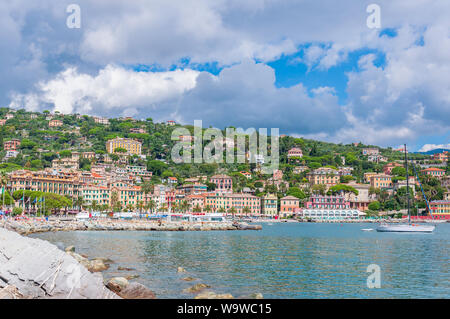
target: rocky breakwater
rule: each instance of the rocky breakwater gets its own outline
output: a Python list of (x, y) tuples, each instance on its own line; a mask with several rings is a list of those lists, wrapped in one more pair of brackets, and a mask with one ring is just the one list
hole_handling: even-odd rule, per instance
[(260, 226), (254, 228), (248, 227), (242, 227), (238, 224), (234, 224), (230, 222), (165, 222), (161, 223), (145, 220), (120, 220), (104, 219), (85, 221), (80, 221), (74, 220), (70, 221), (54, 220), (47, 221), (40, 219), (31, 219), (18, 221), (12, 220), (0, 220), (0, 227), (8, 229), (24, 235), (41, 232), (64, 231), (78, 231), (82, 230), (97, 231), (116, 231), (120, 230), (129, 231), (201, 231), (224, 230), (261, 229)]
[(104, 285), (103, 278), (100, 273), (92, 273), (85, 266), (79, 262), (70, 254), (60, 250), (55, 245), (43, 240), (24, 237), (14, 232), (0, 228), (0, 296), (7, 298), (65, 298), (88, 299), (115, 299), (120, 297)]

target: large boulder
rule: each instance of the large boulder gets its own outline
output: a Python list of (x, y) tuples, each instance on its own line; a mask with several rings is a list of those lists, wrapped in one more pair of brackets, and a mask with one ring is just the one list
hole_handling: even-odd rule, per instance
[(122, 277), (114, 277), (108, 281), (106, 286), (111, 290), (117, 293), (119, 293), (129, 285), (129, 282), (126, 278)]
[(25, 297), (21, 294), (17, 288), (17, 287), (10, 285), (5, 286), (7, 287), (1, 288), (0, 289), (0, 300), (3, 299), (24, 299)]
[(78, 255), (76, 260), (70, 253), (75, 254), (74, 252), (67, 253), (59, 249), (55, 245), (43, 240), (24, 237), (14, 232), (0, 228), (0, 289), (10, 285), (15, 286), (22, 295), (32, 298), (64, 298), (87, 299), (120, 298), (104, 286), (101, 275), (91, 274), (77, 259), (84, 261), (83, 257)]
[(198, 283), (191, 287), (184, 289), (183, 292), (188, 293), (193, 293), (198, 292), (207, 288), (210, 288), (210, 286), (206, 284), (200, 283)]
[(156, 297), (153, 291), (152, 291), (143, 285), (142, 284), (133, 282), (128, 285), (118, 293), (118, 295), (125, 299), (155, 299)]

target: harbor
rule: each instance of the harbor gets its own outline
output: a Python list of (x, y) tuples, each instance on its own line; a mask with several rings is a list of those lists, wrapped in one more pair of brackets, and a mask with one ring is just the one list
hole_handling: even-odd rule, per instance
[[(433, 233), (414, 234), (400, 233), (383, 233), (362, 230), (376, 228), (374, 223), (322, 223), (274, 222), (264, 223), (261, 231), (221, 231), (175, 232), (109, 231), (105, 232), (87, 231), (34, 233), (29, 237), (44, 239), (62, 248), (74, 244), (78, 253), (90, 256), (103, 256), (116, 261), (115, 266), (103, 272), (105, 277), (123, 276), (123, 271), (118, 271), (118, 267), (131, 268), (140, 276), (138, 280), (154, 292), (157, 298), (193, 298), (197, 295), (185, 290), (198, 283), (204, 283), (218, 294), (230, 294), (235, 297), (260, 293), (266, 298), (444, 298), (450, 295), (448, 267), (450, 251), (450, 225), (446, 223), (438, 225)], [(372, 264), (379, 265), (381, 270), (381, 289), (371, 289), (367, 287), (367, 267)], [(183, 267), (187, 272), (177, 273), (178, 267)], [(183, 281), (187, 277), (192, 277), (194, 281)]]

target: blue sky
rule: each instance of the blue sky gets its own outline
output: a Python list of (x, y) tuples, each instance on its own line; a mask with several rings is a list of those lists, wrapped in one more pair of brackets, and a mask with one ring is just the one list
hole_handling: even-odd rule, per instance
[(304, 1), (250, 0), (187, 1), (139, 0), (128, 2), (117, 0), (79, 1), (81, 28), (67, 28), (66, 21), (69, 15), (65, 1), (45, 0), (35, 3), (23, 0), (2, 3), (0, 14), (0, 72), (10, 75), (0, 79), (0, 104), (37, 111), (49, 108), (66, 113), (79, 113), (112, 117), (126, 115), (163, 121), (171, 119), (190, 125), (197, 119), (202, 120), (205, 126), (276, 127), (283, 133), (329, 141), (347, 143), (359, 141), (369, 144), (394, 147), (406, 143), (414, 150), (445, 146), (449, 143), (450, 92), (450, 23), (448, 17), (450, 6), (449, 1), (379, 1), (380, 28), (371, 28), (367, 22), (372, 13), (366, 11), (369, 1), (343, 0), (338, 4), (333, 0)]

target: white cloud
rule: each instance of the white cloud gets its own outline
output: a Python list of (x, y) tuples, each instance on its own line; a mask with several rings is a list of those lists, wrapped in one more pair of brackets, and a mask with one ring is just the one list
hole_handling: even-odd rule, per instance
[[(229, 125), (236, 121), (246, 126), (278, 126), (290, 133), (311, 134), (331, 140), (344, 142), (362, 139), (367, 142), (385, 144), (402, 143), (406, 140), (413, 141), (419, 136), (446, 134), (450, 129), (450, 55), (450, 1), (442, 0), (380, 0), (382, 27), (396, 28), (397, 37), (378, 36), (378, 31), (366, 28), (367, 3), (356, 0), (293, 1), (259, 0), (244, 1), (232, 0), (164, 1), (79, 0), (82, 17), (82, 29), (76, 30), (65, 28), (65, 3), (54, 0), (31, 1), (17, 0), (0, 3), (0, 72), (7, 75), (0, 78), (0, 102), (18, 106), (25, 105), (31, 109), (44, 109), (51, 105), (64, 112), (99, 112), (107, 115), (130, 114), (151, 114), (156, 118), (171, 117), (188, 121), (194, 116), (207, 119), (214, 125)], [(347, 87), (348, 103), (343, 107), (339, 107), (335, 91), (319, 83), (315, 89), (308, 91), (301, 83), (286, 89), (275, 87), (273, 70), (262, 64), (246, 63), (246, 59), (256, 59), (265, 63), (295, 52), (299, 46), (310, 45), (301, 62), (320, 71), (326, 71), (348, 59), (348, 54), (356, 50), (373, 49), (385, 53), (386, 64), (379, 68), (373, 64), (374, 56), (368, 55), (361, 59), (359, 69), (349, 73)], [(213, 63), (230, 66), (217, 76), (187, 69), (164, 73), (131, 72), (120, 65), (143, 64), (161, 66), (178, 65), (184, 57), (193, 63)]]
[(75, 68), (69, 68), (59, 74), (53, 79), (41, 82), (37, 85), (36, 92), (24, 95), (18, 94), (14, 96), (11, 107), (22, 106), (26, 108), (35, 110), (38, 102), (42, 105), (52, 105), (53, 109), (65, 113), (71, 113), (75, 112), (93, 114), (120, 114), (124, 112), (128, 114), (137, 114), (136, 107), (150, 107), (159, 103), (176, 99), (186, 91), (192, 89), (195, 85), (199, 72), (192, 70), (179, 70), (164, 72), (136, 72), (112, 65), (108, 65), (105, 69), (100, 70), (98, 74), (94, 76), (80, 72)]
[(346, 122), (342, 107), (338, 105), (334, 89), (327, 87), (320, 87), (309, 92), (300, 84), (289, 88), (276, 88), (275, 83), (275, 74), (273, 69), (262, 63), (257, 64), (250, 59), (240, 64), (224, 69), (217, 77), (211, 74), (187, 69), (168, 72), (137, 72), (110, 65), (94, 76), (80, 72), (75, 68), (68, 68), (53, 79), (39, 83), (36, 90), (28, 94), (15, 96), (10, 107), (22, 106), (35, 111), (38, 105), (50, 105), (53, 109), (65, 113), (93, 114), (110, 116), (123, 115), (139, 115), (140, 119), (150, 116), (157, 120), (173, 118), (182, 123), (191, 124), (198, 119), (203, 120), (204, 125), (220, 127), (231, 125), (243, 127), (268, 128), (276, 127), (293, 132), (313, 133), (323, 131), (331, 133), (341, 128)]
[(422, 146), (419, 150), (419, 152), (425, 152), (436, 149), (441, 149), (439, 148), (446, 149), (450, 149), (450, 143), (446, 144), (426, 144)]

